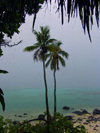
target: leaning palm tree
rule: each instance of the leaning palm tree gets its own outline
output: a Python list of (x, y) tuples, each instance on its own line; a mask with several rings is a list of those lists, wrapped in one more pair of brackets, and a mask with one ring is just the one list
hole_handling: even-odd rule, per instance
[(33, 45), (31, 46), (26, 47), (24, 50), (25, 51), (29, 52), (34, 51), (33, 59), (37, 61), (40, 60), (43, 62), (43, 73), (44, 77), (45, 91), (45, 95), (46, 107), (47, 119), (47, 123), (49, 123), (50, 119), (49, 107), (48, 100), (48, 91), (46, 77), (46, 72), (45, 65), (46, 55), (48, 51), (49, 46), (55, 41), (55, 39), (51, 39), (50, 36), (50, 31), (48, 27), (47, 26), (45, 27), (40, 27), (40, 32), (38, 32), (34, 30), (34, 34), (36, 37), (37, 42)]
[(51, 50), (50, 48), (50, 53), (49, 53), (46, 55), (48, 59), (46, 63), (46, 67), (48, 67), (50, 65), (52, 71), (53, 69), (54, 83), (54, 121), (56, 117), (56, 71), (59, 70), (59, 61), (64, 68), (65, 66), (65, 61), (63, 57), (66, 57), (64, 58), (68, 59), (68, 53), (62, 50), (60, 47), (62, 43), (63, 42), (57, 41), (54, 43), (57, 44), (53, 46)]

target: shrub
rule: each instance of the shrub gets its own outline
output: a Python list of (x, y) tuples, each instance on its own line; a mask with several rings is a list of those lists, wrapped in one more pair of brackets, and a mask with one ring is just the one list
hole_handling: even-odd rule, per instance
[(38, 124), (32, 125), (27, 121), (20, 122), (16, 122), (15, 125), (12, 120), (6, 119), (4, 119), (1, 115), (0, 118), (0, 133), (48, 133), (49, 130), (49, 133), (86, 133), (85, 127), (84, 126), (80, 126), (80, 125), (76, 127), (74, 127), (73, 123), (67, 119), (67, 118), (62, 115), (58, 113), (57, 112), (56, 119), (57, 120), (54, 120), (52, 119), (49, 125), (49, 128), (48, 125), (47, 126), (46, 121), (45, 123), (43, 122), (40, 123), (40, 121)]

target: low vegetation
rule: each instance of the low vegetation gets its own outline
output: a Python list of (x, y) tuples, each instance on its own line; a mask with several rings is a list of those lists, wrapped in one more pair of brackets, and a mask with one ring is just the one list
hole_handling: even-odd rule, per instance
[(47, 124), (45, 124), (47, 123), (43, 121), (39, 121), (38, 123), (33, 122), (36, 124), (33, 124), (28, 121), (18, 122), (6, 119), (4, 119), (1, 115), (0, 118), (0, 133), (86, 133), (86, 131), (84, 127), (85, 126), (80, 126), (74, 127), (74, 124), (65, 117), (62, 115), (58, 113), (56, 117), (57, 118), (56, 121), (54, 120), (53, 119), (49, 125), (49, 128)]

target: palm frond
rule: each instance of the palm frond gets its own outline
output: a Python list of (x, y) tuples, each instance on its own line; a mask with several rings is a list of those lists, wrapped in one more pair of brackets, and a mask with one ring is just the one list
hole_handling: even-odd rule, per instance
[(63, 67), (65, 67), (65, 61), (59, 54), (58, 58)]
[(55, 44), (55, 42), (58, 40), (51, 38), (53, 39), (49, 39), (47, 42), (47, 43), (52, 44), (56, 45)]
[(54, 44), (50, 44), (48, 47), (48, 51), (52, 52), (53, 53), (57, 52), (61, 50), (56, 44), (55, 46), (55, 42)]
[(9, 72), (5, 70), (0, 70), (0, 73), (5, 74), (7, 74)]
[(54, 52), (55, 50), (55, 45), (53, 44), (49, 45), (48, 46), (48, 51), (50, 52)]
[(69, 54), (66, 52), (62, 50), (60, 50), (59, 53), (64, 57), (68, 59)]
[(44, 34), (44, 27), (42, 25), (40, 28), (42, 34)]
[(41, 43), (42, 39), (42, 35), (41, 32), (38, 32), (34, 30), (34, 34), (36, 37), (37, 42), (40, 43)]
[(38, 48), (38, 45), (32, 45), (34, 46), (29, 46), (24, 49), (25, 52), (30, 52)]
[(46, 63), (46, 66), (47, 68), (52, 60), (52, 56), (50, 56), (50, 57)]
[(40, 52), (40, 48), (36, 50), (33, 56), (34, 62), (35, 60), (38, 61), (39, 56)]
[(51, 65), (51, 70), (54, 70), (56, 68), (57, 64), (57, 60), (54, 58), (52, 58)]
[(59, 48), (62, 44), (62, 42), (60, 41), (56, 41), (56, 44)]
[(47, 60), (51, 55), (51, 53), (49, 53), (45, 55), (45, 60)]
[(38, 36), (38, 33), (35, 29), (34, 31), (34, 35), (37, 36)]
[(48, 39), (49, 41), (50, 38), (50, 30), (48, 26), (43, 27), (41, 26), (40, 28), (43, 41), (46, 43)]
[(50, 29), (49, 26), (45, 26), (45, 27), (42, 26), (40, 27), (41, 33), (45, 34), (49, 34), (50, 33)]

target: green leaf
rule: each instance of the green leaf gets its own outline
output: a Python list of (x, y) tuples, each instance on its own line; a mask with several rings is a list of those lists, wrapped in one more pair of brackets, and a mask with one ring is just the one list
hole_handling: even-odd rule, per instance
[(65, 60), (60, 56), (58, 56), (59, 60), (63, 67), (65, 67)]
[(29, 46), (24, 49), (25, 52), (29, 52), (33, 51), (33, 50), (38, 48), (38, 46), (36, 45), (32, 45), (34, 46)]
[(5, 70), (0, 70), (0, 73), (5, 74), (7, 74), (9, 72)]
[(53, 43), (57, 40), (55, 39), (50, 39), (46, 42), (49, 43)]
[(46, 67), (48, 67), (52, 59), (52, 56), (51, 56), (46, 63)]
[(68, 59), (69, 54), (66, 52), (62, 50), (59, 52), (62, 56), (63, 56)]

